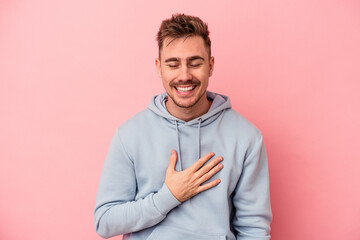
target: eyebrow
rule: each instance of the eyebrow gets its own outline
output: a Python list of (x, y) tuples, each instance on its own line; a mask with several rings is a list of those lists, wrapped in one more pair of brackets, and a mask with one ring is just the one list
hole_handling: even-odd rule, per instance
[(174, 61), (178, 62), (180, 60), (178, 58), (172, 57), (174, 58), (169, 58), (165, 60), (165, 63), (169, 62), (173, 62)]
[[(204, 61), (206, 60), (202, 57), (197, 55), (196, 56), (192, 56), (188, 58), (187, 57), (187, 61), (191, 61), (198, 60), (198, 59)], [(169, 58), (165, 60), (165, 63), (172, 62), (179, 62), (179, 58), (171, 57), (173, 58)]]
[(188, 61), (198, 60), (199, 59), (203, 61), (205, 61), (205, 59), (203, 57), (199, 56), (193, 56), (189, 58), (188, 57)]

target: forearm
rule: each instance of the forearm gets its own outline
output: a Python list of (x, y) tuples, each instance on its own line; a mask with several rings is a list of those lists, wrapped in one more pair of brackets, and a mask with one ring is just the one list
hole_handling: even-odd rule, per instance
[(124, 234), (141, 230), (154, 225), (163, 220), (168, 212), (179, 204), (180, 204), (171, 193), (165, 184), (159, 186), (158, 189), (149, 190), (147, 194), (140, 198), (137, 197), (138, 186), (133, 159), (127, 151), (121, 141), (119, 131), (117, 130), (111, 142), (103, 167), (99, 183), (96, 200), (94, 215), (94, 222), (97, 233), (104, 238), (108, 238), (112, 236)]
[(268, 163), (265, 148), (261, 137), (260, 135), (257, 141), (251, 152), (244, 162), (243, 169), (239, 182), (234, 195), (233, 201), (236, 213), (233, 221), (233, 225), (237, 232), (237, 239), (240, 240), (270, 240), (270, 224), (272, 220), (272, 215), (270, 201), (269, 184)]
[(173, 196), (168, 189), (165, 184), (157, 193), (152, 193), (142, 199), (139, 199), (135, 201), (121, 202), (110, 202), (103, 204), (99, 202), (98, 206), (95, 210), (95, 225), (97, 233), (104, 238), (108, 238), (114, 236), (137, 231), (156, 225), (164, 219), (169, 211), (180, 204)]

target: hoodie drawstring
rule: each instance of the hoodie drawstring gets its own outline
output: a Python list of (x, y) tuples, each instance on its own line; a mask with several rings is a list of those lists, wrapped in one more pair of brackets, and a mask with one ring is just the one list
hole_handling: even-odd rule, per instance
[(201, 151), (201, 147), (200, 136), (200, 132), (202, 120), (200, 117), (198, 120), (198, 159), (200, 159), (201, 155), (200, 157)]
[(181, 158), (180, 143), (180, 139), (178, 126), (178, 122), (179, 121), (175, 120), (176, 129), (177, 137), (178, 153), (178, 157), (179, 161), (180, 171), (182, 171), (182, 163)]
[[(180, 138), (178, 122), (177, 120), (174, 120), (176, 128), (177, 140), (177, 149), (179, 164), (180, 171), (184, 170), (182, 168), (181, 150), (180, 149)], [(202, 120), (200, 117), (198, 120), (198, 159), (200, 159), (201, 155), (201, 135), (200, 133)]]

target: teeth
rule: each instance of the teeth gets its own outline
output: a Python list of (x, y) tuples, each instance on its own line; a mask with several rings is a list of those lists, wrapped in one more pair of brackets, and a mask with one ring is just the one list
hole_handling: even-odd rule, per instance
[(194, 86), (190, 86), (192, 87), (177, 87), (177, 90), (180, 92), (185, 92), (190, 91), (194, 89)]

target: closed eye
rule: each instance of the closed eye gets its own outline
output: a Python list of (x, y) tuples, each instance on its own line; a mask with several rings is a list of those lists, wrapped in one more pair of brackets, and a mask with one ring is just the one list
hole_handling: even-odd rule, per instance
[(199, 67), (203, 64), (201, 63), (197, 63), (199, 64), (190, 64), (189, 66), (194, 68)]
[(176, 68), (180, 65), (176, 64), (168, 64), (167, 66), (171, 68)]

